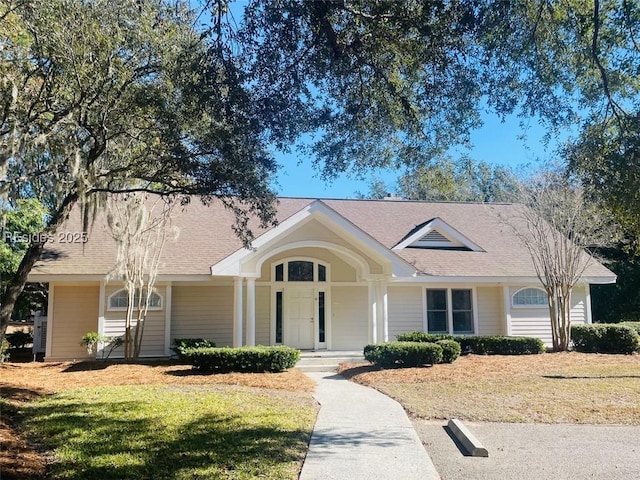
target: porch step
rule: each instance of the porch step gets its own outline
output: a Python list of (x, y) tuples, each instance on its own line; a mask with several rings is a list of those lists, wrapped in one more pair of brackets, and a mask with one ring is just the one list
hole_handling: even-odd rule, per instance
[(349, 362), (364, 362), (365, 360), (362, 351), (318, 351), (314, 352), (308, 351), (302, 351), (300, 359), (296, 365), (297, 368), (305, 372), (331, 372), (336, 370), (339, 364)]

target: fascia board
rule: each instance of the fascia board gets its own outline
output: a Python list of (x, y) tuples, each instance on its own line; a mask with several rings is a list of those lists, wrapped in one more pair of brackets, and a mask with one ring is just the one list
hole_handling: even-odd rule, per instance
[(321, 212), (323, 214), (317, 216), (317, 220), (319, 221), (337, 235), (352, 243), (358, 248), (366, 253), (374, 259), (391, 262), (392, 268), (392, 273), (397, 276), (410, 276), (414, 275), (416, 271), (415, 267), (379, 242), (366, 232), (361, 229), (326, 205), (322, 204), (323, 208)]
[(253, 242), (252, 249), (240, 249), (211, 267), (212, 275), (237, 276), (241, 274), (241, 265), (258, 249), (266, 249), (288, 232), (303, 225), (308, 221), (315, 218), (337, 235), (347, 240), (374, 258), (391, 263), (393, 274), (400, 276), (409, 276), (415, 274), (415, 268), (406, 261), (398, 256), (361, 229), (319, 200), (316, 200), (301, 210), (262, 235)]
[[(497, 277), (487, 276), (441, 276), (419, 275), (414, 277), (394, 278), (393, 282), (428, 284), (440, 283), (459, 284), (497, 284), (501, 285), (526, 284), (539, 284), (540, 280), (535, 276), (525, 276), (515, 277), (501, 276)], [(616, 277), (602, 276), (604, 277), (596, 277), (591, 276), (587, 277), (582, 277), (577, 284), (612, 284), (616, 282)]]
[(264, 248), (294, 228), (300, 225), (303, 221), (311, 216), (313, 210), (312, 207), (318, 201), (315, 201), (294, 214), (273, 228), (272, 228), (253, 241), (251, 248), (242, 248), (211, 266), (211, 274), (215, 276), (236, 276), (240, 275), (242, 262), (250, 257), (259, 248)]

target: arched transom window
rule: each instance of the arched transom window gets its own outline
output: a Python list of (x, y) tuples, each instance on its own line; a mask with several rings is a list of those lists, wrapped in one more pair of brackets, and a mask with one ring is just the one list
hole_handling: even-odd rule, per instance
[(275, 265), (274, 270), (274, 278), (276, 282), (327, 282), (327, 267), (320, 263), (309, 260), (288, 260)]
[[(127, 308), (128, 304), (128, 291), (125, 289), (121, 289), (114, 293), (109, 297), (108, 306), (109, 310), (123, 310)], [(152, 291), (149, 298), (149, 309), (158, 309), (162, 308), (162, 297), (154, 291)], [(142, 302), (143, 305), (146, 300), (147, 292), (146, 288), (142, 290), (142, 300), (140, 297), (141, 291), (137, 288), (134, 298), (134, 309)]]
[(545, 291), (539, 288), (524, 288), (519, 290), (513, 295), (512, 302), (514, 307), (544, 307), (548, 305), (547, 295)]

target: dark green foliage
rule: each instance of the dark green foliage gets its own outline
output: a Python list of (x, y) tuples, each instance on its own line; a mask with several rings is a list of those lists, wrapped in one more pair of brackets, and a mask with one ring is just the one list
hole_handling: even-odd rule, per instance
[(31, 330), (20, 329), (15, 331), (11, 333), (6, 334), (6, 338), (11, 348), (25, 348), (27, 344), (31, 344), (33, 341), (33, 335)]
[(185, 348), (182, 353), (184, 359), (193, 365), (195, 369), (214, 373), (247, 372), (259, 373), (266, 372), (280, 372), (295, 366), (300, 356), (299, 350), (285, 346), (266, 347), (261, 345), (254, 347), (230, 348), (229, 347), (217, 348), (213, 347)]
[(485, 336), (464, 336), (455, 338), (460, 344), (463, 351), (480, 355), (523, 355), (544, 353), (546, 349), (543, 342), (539, 338), (525, 337)]
[(581, 352), (592, 353), (630, 354), (640, 349), (640, 337), (635, 329), (629, 326), (616, 324), (592, 324), (590, 325), (573, 325), (571, 329), (571, 337), (575, 350)]
[(430, 334), (422, 332), (408, 332), (396, 336), (399, 342), (438, 342), (442, 340), (453, 340), (460, 344), (461, 350), (466, 353), (482, 354), (509, 355), (534, 354), (544, 353), (546, 349), (543, 342), (538, 338), (526, 337), (486, 336), (458, 336), (439, 334)]
[(606, 266), (618, 276), (615, 284), (595, 284), (590, 286), (593, 323), (615, 323), (640, 319), (640, 278), (640, 253), (635, 252), (635, 247), (623, 244), (611, 247), (595, 249), (595, 253), (606, 260)]
[(389, 342), (387, 343), (366, 345), (364, 349), (364, 355), (367, 360), (381, 368), (408, 367), (414, 367), (437, 364), (443, 362), (443, 347), (434, 343), (410, 342)]
[(452, 363), (460, 356), (461, 352), (461, 347), (459, 343), (454, 340), (440, 340), (435, 343), (441, 347), (443, 352), (442, 357), (442, 363)]
[(619, 324), (622, 325), (630, 327), (633, 329), (640, 335), (640, 322), (636, 321), (626, 321)]
[(513, 201), (518, 191), (519, 181), (515, 173), (505, 167), (489, 165), (485, 162), (477, 162), (467, 157), (463, 157), (455, 161), (446, 157), (435, 160), (428, 164), (421, 164), (403, 174), (399, 179), (396, 190), (402, 198), (413, 200), (442, 201), (500, 202)]
[(216, 347), (215, 343), (205, 339), (201, 338), (175, 338), (173, 341), (173, 347), (170, 349), (181, 359), (185, 359), (184, 354), (184, 350), (188, 348), (199, 348)]
[(398, 342), (427, 342), (434, 343), (441, 340), (453, 340), (456, 338), (452, 335), (446, 334), (432, 334), (421, 332), (415, 331), (417, 332), (407, 332), (397, 335), (396, 338)]

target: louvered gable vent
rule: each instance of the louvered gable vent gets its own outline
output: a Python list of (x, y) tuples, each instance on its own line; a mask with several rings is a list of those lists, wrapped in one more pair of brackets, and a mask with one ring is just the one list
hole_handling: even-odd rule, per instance
[(449, 239), (436, 230), (432, 230), (417, 241), (422, 242), (438, 242), (451, 243)]
[(419, 225), (392, 249), (397, 250), (401, 250), (405, 248), (433, 249), (452, 250), (475, 251), (483, 251), (481, 248), (445, 222), (440, 218), (437, 217), (429, 221)]
[(429, 231), (407, 246), (410, 248), (451, 249), (462, 249), (467, 250), (466, 246), (461, 242), (455, 239), (451, 239), (450, 237), (446, 236), (437, 229), (429, 230)]

